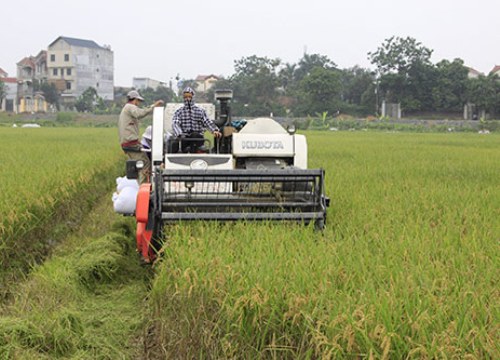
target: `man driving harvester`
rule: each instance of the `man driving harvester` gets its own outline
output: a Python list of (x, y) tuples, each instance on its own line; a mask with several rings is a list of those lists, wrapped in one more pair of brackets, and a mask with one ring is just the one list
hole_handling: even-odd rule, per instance
[[(180, 108), (174, 113), (172, 121), (172, 126), (175, 138), (181, 140), (183, 152), (189, 152), (191, 145), (199, 146), (203, 145), (203, 134), (205, 130), (209, 130), (215, 138), (219, 138), (223, 135), (215, 124), (208, 116), (205, 110), (195, 105), (193, 99), (195, 94), (193, 89), (187, 86), (183, 91), (183, 96), (184, 106)], [(191, 139), (188, 141), (182, 142), (183, 139)], [(200, 139), (198, 141), (194, 139)]]

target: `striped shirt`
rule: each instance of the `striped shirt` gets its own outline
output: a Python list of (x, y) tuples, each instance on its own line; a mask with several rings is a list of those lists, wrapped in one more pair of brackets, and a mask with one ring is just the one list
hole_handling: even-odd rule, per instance
[(219, 130), (212, 120), (209, 119), (207, 114), (205, 110), (193, 104), (191, 105), (191, 109), (186, 105), (178, 109), (174, 114), (172, 121), (172, 126), (175, 138), (183, 134), (198, 133), (202, 133), (206, 130), (204, 129), (208, 129), (212, 132)]

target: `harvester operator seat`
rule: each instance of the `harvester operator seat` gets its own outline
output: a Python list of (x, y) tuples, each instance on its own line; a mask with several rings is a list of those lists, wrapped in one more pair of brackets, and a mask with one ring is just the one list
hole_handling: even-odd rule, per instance
[(179, 148), (180, 152), (185, 153), (204, 153), (208, 152), (208, 148), (204, 146), (205, 140), (203, 134), (192, 132), (193, 133), (183, 135), (178, 139), (179, 143)]

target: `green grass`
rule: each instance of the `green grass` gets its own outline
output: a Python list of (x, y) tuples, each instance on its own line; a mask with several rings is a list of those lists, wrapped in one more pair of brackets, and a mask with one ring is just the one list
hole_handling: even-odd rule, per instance
[(500, 191), (498, 187), (500, 171), (500, 139), (497, 135), (451, 134), (312, 133), (308, 134), (310, 167), (324, 167), (327, 173), (326, 188), (331, 200), (326, 231), (322, 234), (300, 226), (288, 224), (255, 223), (217, 224), (211, 223), (183, 224), (168, 228), (169, 239), (165, 257), (152, 288), (152, 320), (150, 327), (157, 356), (192, 358), (493, 358), (499, 358), (499, 289)]

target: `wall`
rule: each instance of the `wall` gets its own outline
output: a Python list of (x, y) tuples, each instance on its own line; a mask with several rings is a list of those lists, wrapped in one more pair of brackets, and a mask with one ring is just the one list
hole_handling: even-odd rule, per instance
[(94, 87), (97, 91), (99, 96), (106, 100), (113, 100), (114, 96), (113, 89), (114, 85), (113, 66), (113, 52), (109, 50), (79, 47), (75, 47), (73, 52), (76, 64), (75, 68), (76, 76), (76, 92), (79, 96), (89, 87)]

